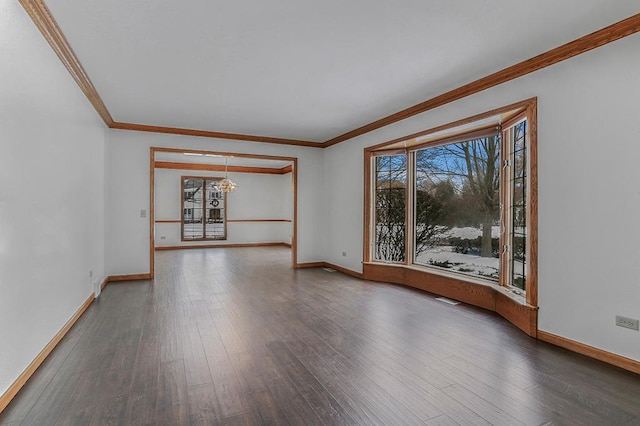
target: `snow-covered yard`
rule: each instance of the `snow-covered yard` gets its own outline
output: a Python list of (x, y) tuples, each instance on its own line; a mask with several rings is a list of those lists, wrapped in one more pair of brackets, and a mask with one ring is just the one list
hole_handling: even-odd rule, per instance
[(462, 272), (483, 277), (498, 279), (499, 259), (494, 257), (484, 257), (470, 254), (456, 253), (453, 246), (437, 246), (429, 249), (419, 255), (416, 259), (416, 263), (424, 265), (442, 267), (452, 271)]
[[(449, 229), (443, 233), (443, 237), (467, 239), (475, 239), (482, 236), (482, 229), (473, 227), (455, 227)], [(492, 226), (492, 238), (500, 238), (500, 226)]]
[[(461, 272), (486, 278), (498, 280), (499, 258), (495, 257), (480, 257), (477, 252), (467, 253), (456, 252), (456, 247), (450, 245), (432, 246), (417, 256), (416, 263), (429, 266), (434, 266), (444, 268), (451, 271)], [(454, 238), (458, 238), (462, 240), (476, 240), (482, 236), (482, 229), (471, 227), (461, 227), (459, 228), (452, 228), (443, 232), (442, 239)], [(515, 276), (525, 278), (522, 274), (525, 270), (522, 261), (514, 260), (513, 268)], [(500, 226), (492, 226), (492, 238), (500, 238)]]

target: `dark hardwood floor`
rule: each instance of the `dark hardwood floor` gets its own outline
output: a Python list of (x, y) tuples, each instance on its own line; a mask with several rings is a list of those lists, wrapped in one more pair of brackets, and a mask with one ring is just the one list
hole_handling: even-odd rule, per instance
[(323, 425), (521, 425), (564, 424), (575, 425), (640, 425), (640, 376), (529, 338), (503, 319), (491, 313), (461, 304), (454, 306), (437, 301), (432, 295), (397, 286), (362, 281), (320, 268), (299, 270), (290, 269), (290, 251), (282, 247), (167, 251), (157, 253), (155, 281), (110, 283), (0, 417), (1, 425), (258, 425), (262, 424)]

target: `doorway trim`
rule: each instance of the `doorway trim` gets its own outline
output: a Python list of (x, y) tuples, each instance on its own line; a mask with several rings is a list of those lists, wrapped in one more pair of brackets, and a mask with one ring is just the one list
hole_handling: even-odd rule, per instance
[(291, 244), (292, 268), (298, 267), (297, 256), (297, 242), (298, 238), (297, 229), (298, 180), (297, 176), (298, 168), (298, 157), (293, 157), (277, 156), (257, 154), (240, 153), (223, 151), (216, 151), (189, 149), (154, 147), (150, 147), (150, 181), (149, 235), (149, 252), (150, 256), (149, 261), (149, 279), (154, 278), (155, 272), (155, 175), (156, 162), (155, 157), (156, 152), (181, 153), (206, 154), (247, 158), (273, 160), (282, 161), (290, 161), (292, 165), (293, 215), (293, 234)]

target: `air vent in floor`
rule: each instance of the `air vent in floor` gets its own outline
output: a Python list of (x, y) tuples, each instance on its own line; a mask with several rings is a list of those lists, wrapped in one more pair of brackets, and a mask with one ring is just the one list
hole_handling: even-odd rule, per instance
[(435, 299), (437, 300), (451, 305), (456, 305), (460, 303), (460, 302), (443, 297), (439, 297)]

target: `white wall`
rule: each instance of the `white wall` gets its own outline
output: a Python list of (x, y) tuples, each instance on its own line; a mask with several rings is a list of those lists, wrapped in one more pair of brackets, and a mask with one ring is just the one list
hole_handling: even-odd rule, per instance
[[(227, 220), (279, 219), (292, 220), (292, 197), (288, 194), (293, 192), (291, 173), (285, 175), (229, 172), (229, 178), (239, 185), (239, 189), (227, 195)], [(292, 222), (232, 222), (227, 224), (227, 240), (181, 241), (181, 223), (156, 223), (155, 234), (156, 246), (203, 245), (278, 242), (291, 243)], [(155, 169), (155, 210), (156, 220), (180, 220), (182, 214), (181, 176), (224, 177), (224, 172), (204, 172), (187, 170)]]
[(0, 394), (4, 393), (92, 293), (94, 281), (104, 278), (104, 161), (105, 127), (75, 83), (18, 2), (4, 0), (0, 5), (0, 340)]
[[(323, 190), (323, 149), (195, 137), (114, 130), (109, 130), (107, 146), (107, 172), (108, 182), (106, 263), (109, 275), (149, 273), (149, 219), (140, 217), (140, 210), (149, 211), (149, 181), (150, 147), (166, 147), (282, 156), (298, 158), (298, 262), (311, 262), (323, 260), (324, 235), (323, 228), (322, 202), (318, 194)], [(229, 174), (241, 184), (241, 174)], [(242, 187), (231, 197), (242, 192)]]
[[(362, 180), (363, 148), (382, 142), (467, 117), (532, 97), (538, 96), (539, 198), (539, 329), (640, 361), (640, 333), (614, 326), (616, 313), (640, 319), (640, 166), (640, 35), (634, 35), (505, 84), (335, 146), (326, 150), (324, 171), (327, 187), (332, 188), (327, 205), (332, 206), (328, 214), (327, 260), (360, 272), (362, 232), (363, 187)], [(346, 250), (349, 255), (344, 259), (340, 253)]]

